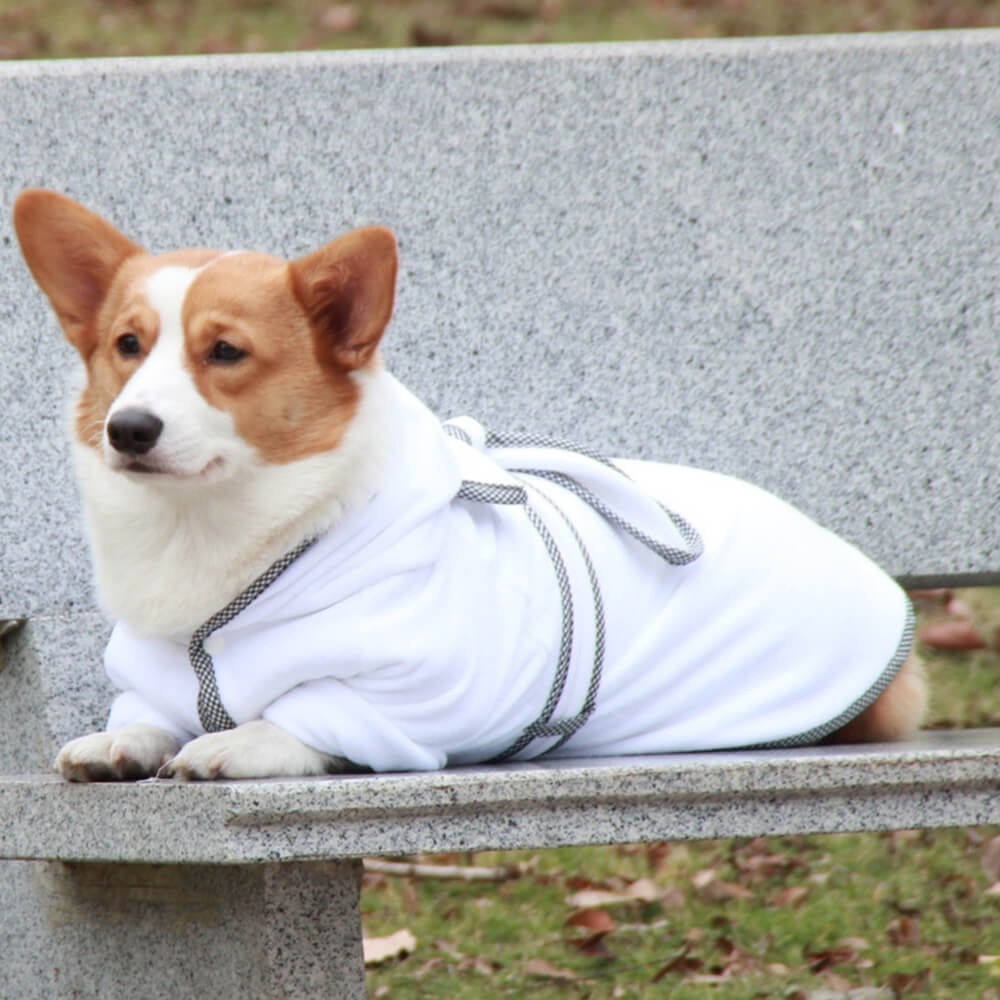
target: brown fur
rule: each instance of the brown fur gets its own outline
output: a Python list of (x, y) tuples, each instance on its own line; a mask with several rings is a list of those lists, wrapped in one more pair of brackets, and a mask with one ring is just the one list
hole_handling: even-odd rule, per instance
[(826, 742), (842, 744), (897, 741), (912, 735), (923, 723), (926, 714), (928, 697), (924, 667), (915, 654), (911, 653), (885, 691), (865, 710), (852, 721), (832, 735)]
[[(303, 309), (288, 292), (288, 264), (262, 254), (237, 254), (218, 261), (193, 282), (185, 301), (183, 319), (187, 336), (188, 366), (200, 393), (210, 404), (231, 414), (240, 435), (255, 447), (263, 460), (277, 465), (336, 448), (354, 413), (360, 394), (346, 367), (326, 358), (326, 364), (316, 365), (323, 333), (312, 328)], [(248, 353), (247, 357), (235, 365), (212, 364), (208, 353), (219, 338)]]

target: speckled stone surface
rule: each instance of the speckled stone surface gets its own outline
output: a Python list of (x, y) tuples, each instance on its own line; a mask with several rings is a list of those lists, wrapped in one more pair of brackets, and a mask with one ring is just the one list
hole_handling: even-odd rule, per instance
[(470, 412), (492, 425), (566, 434), (608, 450), (697, 464), (745, 476), (786, 496), (866, 548), (897, 575), (1000, 572), (1000, 439), (982, 416), (1000, 410), (1000, 300), (995, 294), (1000, 241), (996, 184), (1000, 118), (989, 112), (1000, 89), (1000, 33), (987, 31), (837, 38), (47, 63), (0, 65), (0, 123), (7, 151), (0, 164), (0, 482), (4, 483), (0, 617), (91, 607), (86, 562), (62, 439), (64, 383), (73, 360), (23, 269), (7, 219), (14, 195), (26, 185), (54, 186), (100, 211), (155, 250), (203, 244), (298, 254), (353, 226), (382, 221), (398, 233), (402, 257), (397, 313), (387, 340), (387, 360), (443, 415)]
[(3, 977), (0, 994), (11, 1000), (137, 1000), (178, 1000), (182, 998), (259, 998), (365, 1000), (358, 901), (360, 865), (354, 862), (239, 866), (116, 865), (13, 862), (0, 866), (0, 971)]
[(388, 854), (712, 838), (800, 832), (827, 832), (1000, 823), (1000, 729), (926, 734), (910, 744), (872, 748), (828, 748), (568, 761), (467, 768), (434, 773), (189, 784), (152, 780), (135, 784), (69, 785), (49, 776), (0, 776), (0, 815), (21, 817), (18, 823), (0, 827), (0, 858), (231, 864)]
[(39, 771), (49, 766), (59, 748), (69, 739), (103, 728), (113, 696), (113, 688), (103, 669), (103, 650), (109, 631), (108, 622), (98, 613), (79, 613), (29, 619), (23, 627), (3, 639), (3, 658), (0, 670), (0, 774)]

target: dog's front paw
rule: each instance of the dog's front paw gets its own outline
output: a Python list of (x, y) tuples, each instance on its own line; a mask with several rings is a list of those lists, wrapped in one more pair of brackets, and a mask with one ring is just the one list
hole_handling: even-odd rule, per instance
[(280, 728), (264, 720), (256, 720), (222, 732), (206, 734), (185, 745), (178, 754), (159, 768), (157, 777), (190, 780), (233, 779), (317, 775), (343, 770), (344, 760), (320, 752), (304, 744)]
[(109, 732), (99, 732), (72, 740), (61, 749), (54, 762), (54, 768), (64, 779), (75, 782), (137, 780), (154, 775), (160, 767), (176, 753), (178, 744), (172, 735), (154, 726), (137, 723)]

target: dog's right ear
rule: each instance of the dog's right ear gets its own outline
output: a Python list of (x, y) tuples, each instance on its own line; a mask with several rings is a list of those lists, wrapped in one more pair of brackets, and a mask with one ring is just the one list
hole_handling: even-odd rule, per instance
[(126, 258), (143, 251), (101, 218), (70, 199), (54, 192), (40, 189), (23, 191), (16, 200), (13, 211), (13, 222), (25, 261), (36, 282), (48, 298), (68, 340), (86, 357), (95, 344), (95, 319), (113, 277)]

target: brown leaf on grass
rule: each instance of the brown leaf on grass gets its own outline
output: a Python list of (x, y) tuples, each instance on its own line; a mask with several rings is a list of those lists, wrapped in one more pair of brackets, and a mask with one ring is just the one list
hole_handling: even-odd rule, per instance
[(902, 915), (893, 919), (887, 926), (887, 936), (891, 944), (897, 947), (918, 947), (921, 942), (919, 923), (914, 917)]
[(790, 886), (776, 892), (769, 900), (770, 906), (781, 907), (798, 907), (807, 899), (810, 894), (810, 887), (802, 886)]
[(500, 964), (484, 958), (480, 956), (470, 956), (461, 961), (456, 968), (458, 972), (474, 971), (484, 975), (492, 975), (501, 968)]
[(418, 980), (425, 977), (443, 964), (443, 959), (439, 957), (432, 957), (426, 961), (417, 969), (413, 975)]
[(664, 892), (649, 879), (641, 878), (619, 891), (613, 891), (605, 889), (583, 889), (565, 898), (568, 905), (577, 909), (588, 909), (628, 902), (658, 902), (661, 898)]
[(990, 886), (984, 891), (984, 895), (989, 896), (1000, 896), (1000, 881), (997, 881)]
[(691, 879), (692, 884), (697, 891), (701, 899), (708, 902), (721, 902), (734, 899), (752, 899), (753, 893), (745, 887), (736, 883), (718, 879), (716, 869), (705, 869), (694, 874)]
[(767, 849), (767, 841), (762, 838), (757, 838), (735, 851), (733, 855), (733, 864), (741, 874), (751, 881), (760, 881), (781, 873), (804, 867), (802, 861), (790, 853), (777, 853)]
[(363, 948), (364, 962), (365, 966), (380, 964), (391, 959), (407, 955), (413, 951), (416, 946), (416, 940), (410, 931), (405, 928), (391, 935), (373, 938), (363, 937)]
[(716, 879), (717, 873), (716, 869), (704, 869), (695, 873), (691, 878), (692, 885), (697, 889), (703, 888)]
[(460, 6), (461, 13), (467, 16), (493, 18), (501, 20), (523, 21), (532, 19), (538, 15), (538, 4), (531, 2), (512, 2), (512, 0), (465, 0)]
[(722, 902), (737, 899), (753, 899), (753, 893), (745, 887), (737, 883), (719, 880), (710, 882), (698, 892), (702, 899), (709, 902)]
[(1000, 834), (989, 839), (984, 846), (980, 863), (983, 873), (992, 883), (1000, 879)]
[(952, 617), (972, 621), (975, 616), (972, 607), (965, 601), (957, 597), (952, 597), (947, 601), (945, 609), (946, 613)]
[(589, 956), (597, 958), (607, 959), (614, 958), (613, 954), (605, 942), (606, 934), (602, 932), (590, 935), (585, 938), (569, 942), (572, 946), (581, 952)]
[(352, 4), (335, 4), (325, 9), (317, 19), (320, 27), (329, 32), (339, 34), (355, 31), (360, 25), (360, 14), (358, 8)]
[(914, 974), (902, 973), (893, 973), (888, 978), (887, 983), (897, 997), (916, 994), (926, 992), (930, 983), (930, 969), (926, 968)]
[(918, 637), (923, 644), (931, 648), (937, 649), (959, 651), (983, 649), (987, 644), (974, 624), (965, 620), (954, 619), (935, 622), (927, 625), (918, 631)]
[(615, 923), (612, 917), (604, 910), (593, 908), (576, 911), (566, 921), (566, 925), (580, 927), (590, 932), (585, 938), (573, 940), (568, 942), (574, 947), (588, 955), (605, 958), (612, 956), (604, 942), (604, 937), (615, 928)]
[(837, 994), (847, 996), (853, 985), (850, 980), (831, 971), (827, 970), (820, 974), (823, 981), (828, 989), (833, 991)]
[(806, 952), (805, 956), (809, 969), (814, 973), (820, 973), (835, 965), (852, 963), (858, 956), (856, 949), (847, 945), (839, 945), (833, 948), (817, 952)]
[(434, 947), (449, 957), (457, 961), (463, 960), (466, 956), (463, 952), (459, 951), (452, 943), (444, 939), (437, 939), (434, 943)]
[(867, 939), (860, 937), (845, 937), (838, 942), (838, 946), (851, 948), (858, 952), (867, 950), (871, 947), (870, 943)]
[(615, 923), (612, 917), (605, 910), (597, 908), (592, 908), (574, 911), (564, 922), (568, 926), (581, 927), (593, 933), (608, 933), (615, 929)]
[(654, 873), (658, 871), (662, 866), (671, 853), (671, 844), (664, 842), (657, 842), (657, 843), (646, 845), (645, 852), (648, 868)]
[(951, 598), (953, 593), (951, 589), (945, 588), (926, 588), (922, 589), (914, 589), (907, 592), (910, 598), (915, 601), (927, 601), (937, 603), (944, 603)]
[(685, 976), (700, 971), (704, 966), (704, 962), (700, 959), (689, 955), (689, 950), (686, 946), (682, 952), (661, 968), (655, 973), (651, 980), (653, 984), (660, 982), (666, 975), (673, 974)]
[(528, 976), (559, 981), (576, 981), (578, 977), (572, 971), (558, 968), (543, 959), (530, 959), (523, 967), (523, 971)]

